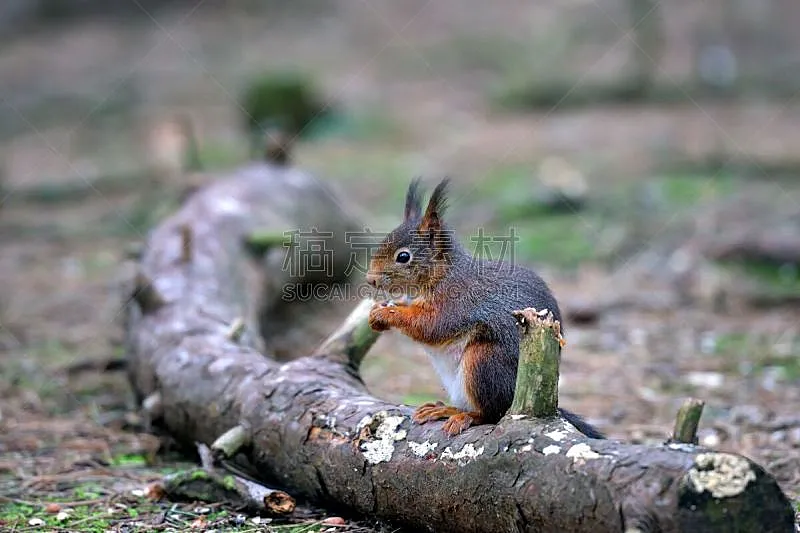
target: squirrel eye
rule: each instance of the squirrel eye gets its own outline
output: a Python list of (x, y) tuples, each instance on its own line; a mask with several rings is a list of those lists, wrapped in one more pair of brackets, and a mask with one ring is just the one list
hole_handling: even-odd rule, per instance
[(403, 264), (407, 263), (411, 260), (412, 256), (410, 252), (406, 250), (401, 250), (396, 253), (395, 260), (398, 263)]

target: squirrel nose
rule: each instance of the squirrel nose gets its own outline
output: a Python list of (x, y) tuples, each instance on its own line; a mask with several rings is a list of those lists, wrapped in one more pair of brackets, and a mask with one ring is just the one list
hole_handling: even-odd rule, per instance
[(366, 279), (367, 283), (375, 288), (379, 287), (378, 286), (379, 281), (381, 277), (380, 274), (377, 274), (369, 272), (366, 275)]

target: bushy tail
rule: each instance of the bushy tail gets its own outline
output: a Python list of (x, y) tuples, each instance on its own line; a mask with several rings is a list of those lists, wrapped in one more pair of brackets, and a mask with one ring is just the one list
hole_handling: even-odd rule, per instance
[(559, 408), (561, 416), (569, 422), (585, 435), (590, 438), (599, 439), (605, 439), (605, 436), (594, 427), (588, 423), (580, 416), (572, 412), (562, 408)]

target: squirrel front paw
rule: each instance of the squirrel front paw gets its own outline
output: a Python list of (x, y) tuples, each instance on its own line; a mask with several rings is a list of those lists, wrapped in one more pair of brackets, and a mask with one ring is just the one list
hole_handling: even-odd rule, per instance
[(385, 331), (391, 328), (391, 315), (395, 314), (397, 311), (390, 306), (385, 304), (376, 304), (370, 311), (368, 323), (371, 329), (375, 331)]

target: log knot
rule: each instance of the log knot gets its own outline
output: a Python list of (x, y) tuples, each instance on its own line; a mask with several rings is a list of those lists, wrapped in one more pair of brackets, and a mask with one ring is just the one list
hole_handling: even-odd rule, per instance
[(687, 474), (688, 487), (699, 494), (707, 490), (713, 497), (718, 498), (734, 497), (742, 493), (750, 482), (756, 480), (756, 475), (747, 459), (736, 455), (724, 453), (704, 453), (696, 456), (694, 465)]

